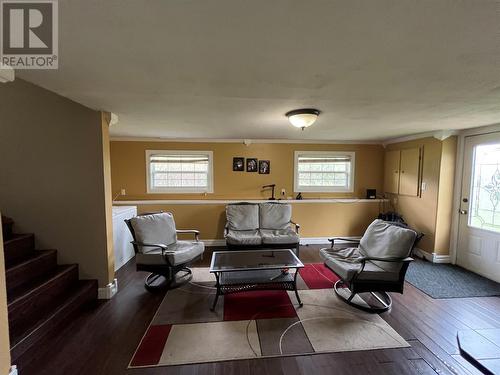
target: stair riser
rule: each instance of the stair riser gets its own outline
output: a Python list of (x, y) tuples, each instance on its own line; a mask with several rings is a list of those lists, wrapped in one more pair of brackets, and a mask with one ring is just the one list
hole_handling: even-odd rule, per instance
[(48, 251), (43, 253), (38, 257), (33, 259), (26, 263), (7, 270), (6, 275), (7, 292), (9, 295), (12, 290), (29, 282), (36, 278), (53, 271), (57, 266), (57, 251)]
[(12, 238), (13, 230), (13, 223), (11, 222), (7, 222), (9, 223), (2, 222), (2, 228), (3, 236), (3, 240), (6, 241)]
[(55, 304), (67, 290), (77, 283), (78, 279), (78, 267), (73, 267), (52, 279), (26, 296), (10, 303), (8, 307), (11, 344), (15, 344), (26, 331), (33, 324), (42, 316), (53, 309)]
[(34, 347), (43, 344), (43, 341), (57, 334), (58, 330), (57, 328), (67, 324), (86, 306), (89, 306), (97, 300), (97, 281), (88, 281), (84, 287), (63, 306), (52, 315), (50, 319), (46, 321), (23, 340), (16, 345), (11, 346), (11, 359), (12, 363), (18, 363), (18, 359), (25, 354), (26, 361), (23, 359), (19, 362), (28, 362), (31, 358), (29, 350)]
[(14, 264), (22, 259), (27, 257), (31, 255), (34, 251), (34, 235), (23, 235), (18, 237), (14, 236), (14, 238), (4, 242), (4, 253), (6, 266), (8, 267)]

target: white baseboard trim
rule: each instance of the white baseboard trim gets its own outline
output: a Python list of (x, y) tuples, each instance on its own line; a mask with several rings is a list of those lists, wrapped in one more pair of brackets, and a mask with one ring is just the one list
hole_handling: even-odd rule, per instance
[(115, 278), (112, 283), (110, 283), (104, 287), (98, 289), (98, 299), (111, 299), (117, 293), (118, 289), (118, 282), (116, 278)]
[[(451, 255), (442, 255), (434, 253), (429, 253), (419, 248), (415, 248), (413, 254), (418, 257), (426, 260), (433, 263), (451, 263)], [(329, 237), (305, 237), (300, 239), (300, 245), (330, 245), (328, 239), (337, 236), (331, 236)], [(201, 241), (207, 246), (226, 246), (226, 243), (224, 239), (202, 239)], [(341, 236), (342, 238), (355, 240), (359, 240), (361, 238), (358, 236)], [(334, 241), (336, 244), (349, 243), (349, 241), (339, 240)]]
[[(301, 238), (300, 240), (300, 244), (303, 245), (330, 245), (330, 243), (327, 239), (334, 237), (338, 237), (336, 236), (331, 236), (327, 237), (309, 237)], [(359, 240), (361, 238), (358, 236), (339, 236), (345, 239)], [(349, 241), (341, 240), (335, 240), (335, 243), (338, 244), (346, 243), (350, 243)]]
[(207, 239), (201, 239), (200, 241), (204, 243), (207, 246), (226, 246), (226, 241), (223, 239), (211, 239), (205, 240)]
[[(316, 245), (329, 244), (328, 238), (336, 237), (334, 235), (329, 237), (306, 237), (300, 239), (300, 245)], [(203, 241), (206, 246), (226, 246), (226, 243), (224, 239), (201, 239), (202, 243)], [(352, 239), (358, 239), (361, 237), (349, 236), (343, 236), (343, 238)], [(341, 241), (339, 240), (335, 243), (340, 243), (347, 242), (349, 241)]]
[(11, 366), (9, 373), (9, 375), (18, 375), (18, 372), (17, 367), (18, 366), (15, 365)]
[(451, 256), (449, 255), (441, 255), (433, 253), (433, 262), (436, 263), (451, 263)]
[(421, 249), (417, 248), (415, 248), (413, 252), (416, 256), (426, 260), (433, 263), (451, 263), (451, 259), (450, 255), (441, 255), (434, 253), (429, 253)]

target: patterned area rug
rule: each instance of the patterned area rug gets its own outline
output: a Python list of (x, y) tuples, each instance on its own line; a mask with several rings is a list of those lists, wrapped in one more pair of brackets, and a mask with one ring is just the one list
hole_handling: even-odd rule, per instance
[(215, 312), (209, 310), (215, 294), (215, 277), (205, 268), (194, 268), (192, 283), (167, 293), (138, 347), (130, 363), (130, 368), (160, 366), (277, 356), (405, 347), (410, 346), (378, 315), (362, 312), (342, 302), (335, 294), (331, 287), (338, 277), (321, 264), (308, 264), (297, 276), (303, 307), (299, 307), (293, 292), (279, 291), (258, 291), (230, 294), (220, 298)]

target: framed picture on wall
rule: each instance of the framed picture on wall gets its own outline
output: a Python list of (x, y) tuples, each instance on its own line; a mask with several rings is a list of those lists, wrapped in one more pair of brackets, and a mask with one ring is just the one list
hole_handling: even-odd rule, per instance
[(246, 161), (246, 171), (249, 172), (257, 172), (258, 170), (258, 159), (256, 158), (247, 158)]
[(245, 167), (245, 158), (241, 157), (234, 157), (233, 160), (233, 171), (244, 171)]
[(270, 161), (268, 160), (259, 160), (259, 174), (269, 174), (270, 172)]

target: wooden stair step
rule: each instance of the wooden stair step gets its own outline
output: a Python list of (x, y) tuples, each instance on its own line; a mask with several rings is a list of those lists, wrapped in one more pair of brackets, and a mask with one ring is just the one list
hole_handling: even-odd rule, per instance
[(43, 316), (51, 312), (62, 296), (66, 295), (67, 291), (76, 285), (78, 281), (78, 265), (72, 265), (58, 266), (54, 271), (13, 290), (8, 296), (8, 309), (11, 343), (14, 344), (22, 338), (30, 327)]
[(39, 251), (34, 251), (31, 257), (27, 258), (21, 262), (6, 269), (6, 282), (8, 294), (10, 294), (18, 288), (39, 278), (46, 274), (53, 272), (57, 267), (57, 250), (41, 250)]
[(11, 239), (4, 241), (4, 252), (6, 268), (8, 268), (20, 262), (24, 259), (30, 257), (34, 251), (34, 234), (13, 234)]
[(13, 227), (14, 221), (10, 218), (3, 216), (1, 217), (2, 221), (2, 226), (3, 240), (5, 241), (11, 239), (13, 234)]
[(70, 289), (66, 293), (51, 310), (40, 316), (40, 318), (27, 328), (23, 335), (19, 337), (14, 337), (15, 341), (11, 341), (11, 352), (12, 362), (16, 363), (19, 357), (26, 353), (29, 357), (29, 348), (43, 344), (43, 340), (51, 337), (58, 332), (57, 328), (64, 323), (69, 323), (75, 315), (85, 307), (90, 305), (97, 300), (97, 291), (98, 287), (97, 280), (80, 280)]

